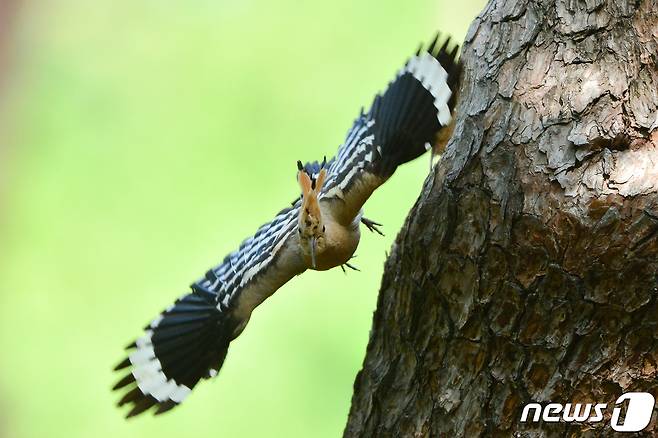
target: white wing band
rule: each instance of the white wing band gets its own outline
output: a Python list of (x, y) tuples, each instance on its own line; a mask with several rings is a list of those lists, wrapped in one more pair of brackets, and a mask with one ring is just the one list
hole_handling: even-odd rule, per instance
[(442, 126), (447, 126), (451, 119), (450, 110), (448, 106), (448, 102), (452, 93), (447, 83), (448, 74), (436, 58), (426, 51), (421, 55), (412, 57), (400, 74), (410, 73), (431, 93), (434, 98), (434, 104), (438, 111), (438, 119)]

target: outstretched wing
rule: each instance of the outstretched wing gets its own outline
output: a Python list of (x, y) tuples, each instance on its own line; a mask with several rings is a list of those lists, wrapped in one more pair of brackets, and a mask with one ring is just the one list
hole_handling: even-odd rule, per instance
[(301, 201), (296, 200), (293, 205), (279, 212), (272, 221), (261, 226), (253, 236), (244, 240), (238, 249), (226, 256), (221, 264), (207, 271), (204, 278), (194, 283), (191, 287), (202, 289), (216, 295), (216, 303), (227, 308), (236, 307), (243, 291), (262, 276), (267, 274), (268, 270), (279, 255), (284, 243), (295, 228)]
[(127, 416), (134, 416), (156, 406), (156, 414), (167, 411), (182, 402), (200, 380), (216, 375), (224, 360), (231, 340), (238, 336), (246, 324), (253, 308), (274, 292), (278, 287), (303, 270), (303, 266), (289, 257), (284, 262), (280, 260), (290, 248), (289, 239), (293, 236), (300, 204), (298, 200), (292, 207), (283, 210), (270, 222), (260, 227), (253, 237), (246, 239), (237, 250), (226, 256), (221, 264), (208, 271), (203, 278), (192, 284), (190, 293), (183, 296), (157, 316), (145, 329), (143, 336), (128, 346), (129, 353), (127, 358), (117, 366), (116, 371), (129, 367), (129, 372), (115, 385), (114, 390), (124, 388), (128, 390), (119, 402), (120, 406), (126, 404), (132, 405)]
[(333, 202), (331, 212), (344, 224), (351, 221), (374, 190), (391, 176), (399, 165), (414, 159), (424, 153), (436, 142), (438, 133), (450, 125), (456, 97), (456, 89), (461, 71), (461, 67), (456, 57), (459, 48), (447, 39), (439, 49), (435, 50), (438, 35), (426, 50), (421, 50), (405, 64), (383, 94), (376, 96), (368, 113), (361, 112), (336, 155), (328, 164), (328, 177), (320, 199), (326, 202)]

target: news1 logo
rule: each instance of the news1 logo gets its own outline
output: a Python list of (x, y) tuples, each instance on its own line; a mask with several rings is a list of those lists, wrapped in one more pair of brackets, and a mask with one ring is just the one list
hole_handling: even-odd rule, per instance
[[(608, 406), (604, 403), (570, 404), (550, 403), (543, 406), (537, 403), (529, 403), (523, 407), (521, 422), (532, 422), (536, 423), (542, 420), (547, 423), (560, 422), (594, 423), (603, 421), (606, 410)], [(617, 399), (613, 408), (610, 423), (613, 430), (620, 432), (637, 432), (643, 430), (649, 425), (655, 404), (655, 400), (652, 394), (644, 392), (630, 392), (622, 395)], [(623, 402), (627, 402), (625, 419), (620, 419)]]

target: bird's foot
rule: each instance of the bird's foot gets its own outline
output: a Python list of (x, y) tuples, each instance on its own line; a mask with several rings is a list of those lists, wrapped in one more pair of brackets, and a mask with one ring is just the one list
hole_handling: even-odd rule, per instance
[(425, 145), (425, 149), (430, 152), (429, 165), (429, 172), (431, 173), (433, 166), (433, 161), (435, 153), (434, 152), (434, 148), (432, 144), (428, 142), (426, 142)]
[(375, 232), (381, 235), (382, 236), (384, 236), (383, 232), (377, 227), (379, 227), (383, 225), (381, 224), (376, 222), (368, 219), (362, 216), (361, 221), (371, 232)]
[[(346, 271), (345, 266), (352, 270), (361, 272), (359, 271), (361, 270), (351, 264), (346, 262), (346, 263), (340, 265), (344, 273), (346, 273)], [(349, 260), (356, 258), (356, 255), (352, 255)]]
[(359, 271), (360, 273), (360, 269), (351, 264), (346, 262), (346, 263), (340, 265), (342, 270), (346, 274), (347, 271), (346, 271), (345, 267), (355, 271)]
[(430, 149), (429, 168), (429, 173), (431, 173), (433, 169), (435, 153), (434, 148), (432, 148)]

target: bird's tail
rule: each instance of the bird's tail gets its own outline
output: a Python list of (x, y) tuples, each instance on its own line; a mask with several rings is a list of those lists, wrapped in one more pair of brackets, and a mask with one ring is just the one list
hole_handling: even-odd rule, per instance
[(180, 404), (202, 378), (215, 377), (226, 356), (229, 343), (234, 337), (236, 325), (221, 304), (217, 304), (216, 295), (196, 285), (192, 285), (193, 292), (181, 297), (148, 325), (143, 336), (127, 347), (130, 352), (127, 358), (117, 366), (115, 370), (129, 368), (129, 372), (112, 388), (127, 390), (118, 405), (130, 404), (131, 409), (126, 416), (130, 417), (136, 415), (156, 406), (155, 414), (163, 413)]
[(456, 101), (457, 89), (461, 72), (461, 65), (457, 59), (459, 45), (451, 44), (449, 38), (437, 49), (438, 34), (434, 41), (425, 49), (421, 48), (405, 65), (383, 94), (376, 97), (369, 114), (374, 121), (375, 138), (382, 149), (378, 152), (382, 159), (375, 163), (374, 173), (386, 178), (393, 174), (397, 167), (420, 156), (439, 141), (445, 141), (445, 131), (451, 129), (452, 115)]

